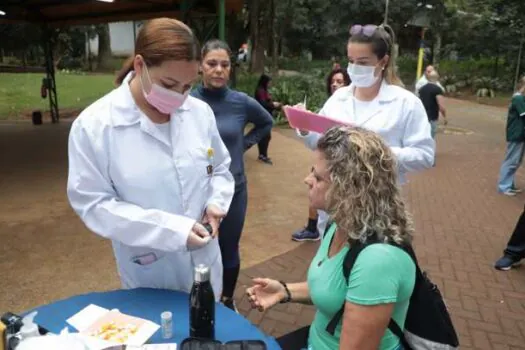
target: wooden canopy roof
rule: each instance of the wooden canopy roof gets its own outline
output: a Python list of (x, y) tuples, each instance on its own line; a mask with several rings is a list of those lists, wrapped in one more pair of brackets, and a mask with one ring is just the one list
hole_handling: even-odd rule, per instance
[[(191, 9), (191, 17), (217, 15), (219, 0), (112, 0), (72, 0), (0, 0), (0, 23), (28, 22), (55, 25), (74, 25), (146, 19), (165, 16), (181, 18), (183, 11)], [(234, 13), (239, 12), (243, 9), (244, 0), (225, 0), (226, 13)]]

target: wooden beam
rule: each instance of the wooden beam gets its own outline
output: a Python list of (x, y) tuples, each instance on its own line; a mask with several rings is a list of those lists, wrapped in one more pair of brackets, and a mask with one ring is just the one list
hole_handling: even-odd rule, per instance
[[(179, 6), (183, 4), (183, 0), (136, 0), (120, 1), (113, 3), (106, 3), (89, 0), (78, 0), (73, 3), (67, 3), (57, 0), (26, 0), (22, 2), (10, 2), (5, 6), (0, 6), (6, 12), (5, 16), (0, 17), (0, 23), (31, 22), (41, 24), (48, 23), (52, 25), (69, 25), (92, 24), (117, 21), (138, 20), (165, 16), (183, 19)], [(201, 7), (210, 1), (200, 3), (198, 8), (191, 7), (191, 17), (210, 16), (218, 16), (217, 12), (211, 9)], [(229, 13), (242, 10), (243, 0), (224, 0), (225, 11)]]

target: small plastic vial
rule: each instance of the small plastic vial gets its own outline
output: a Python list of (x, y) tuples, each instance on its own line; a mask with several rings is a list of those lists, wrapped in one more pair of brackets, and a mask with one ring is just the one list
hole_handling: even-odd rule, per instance
[(168, 311), (166, 311), (161, 313), (161, 320), (162, 338), (165, 339), (171, 339), (173, 335), (172, 313)]

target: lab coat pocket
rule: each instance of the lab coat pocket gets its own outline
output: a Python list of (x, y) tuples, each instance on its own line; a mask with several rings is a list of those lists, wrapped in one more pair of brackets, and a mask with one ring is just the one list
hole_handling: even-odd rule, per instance
[(145, 268), (150, 267), (164, 257), (164, 253), (152, 251), (146, 253), (137, 255), (132, 257), (131, 260), (134, 263)]
[(164, 252), (151, 249), (135, 249), (131, 248), (128, 252), (127, 257), (121, 261), (120, 268), (122, 282), (125, 288), (137, 288), (141, 287), (154, 288), (164, 288), (167, 270), (169, 267)]

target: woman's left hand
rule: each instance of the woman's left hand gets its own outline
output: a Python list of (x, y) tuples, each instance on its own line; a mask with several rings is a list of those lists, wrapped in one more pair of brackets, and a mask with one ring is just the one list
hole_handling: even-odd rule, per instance
[(212, 237), (215, 238), (218, 234), (219, 227), (221, 219), (226, 215), (223, 211), (216, 206), (217, 205), (210, 204), (207, 208), (203, 219), (203, 223), (208, 223), (211, 225), (212, 229)]
[(265, 278), (255, 278), (253, 281), (254, 285), (246, 290), (246, 293), (249, 299), (251, 305), (253, 309), (257, 309), (262, 312), (272, 307), (277, 304), (287, 296), (285, 287), (279, 281), (271, 279)]

